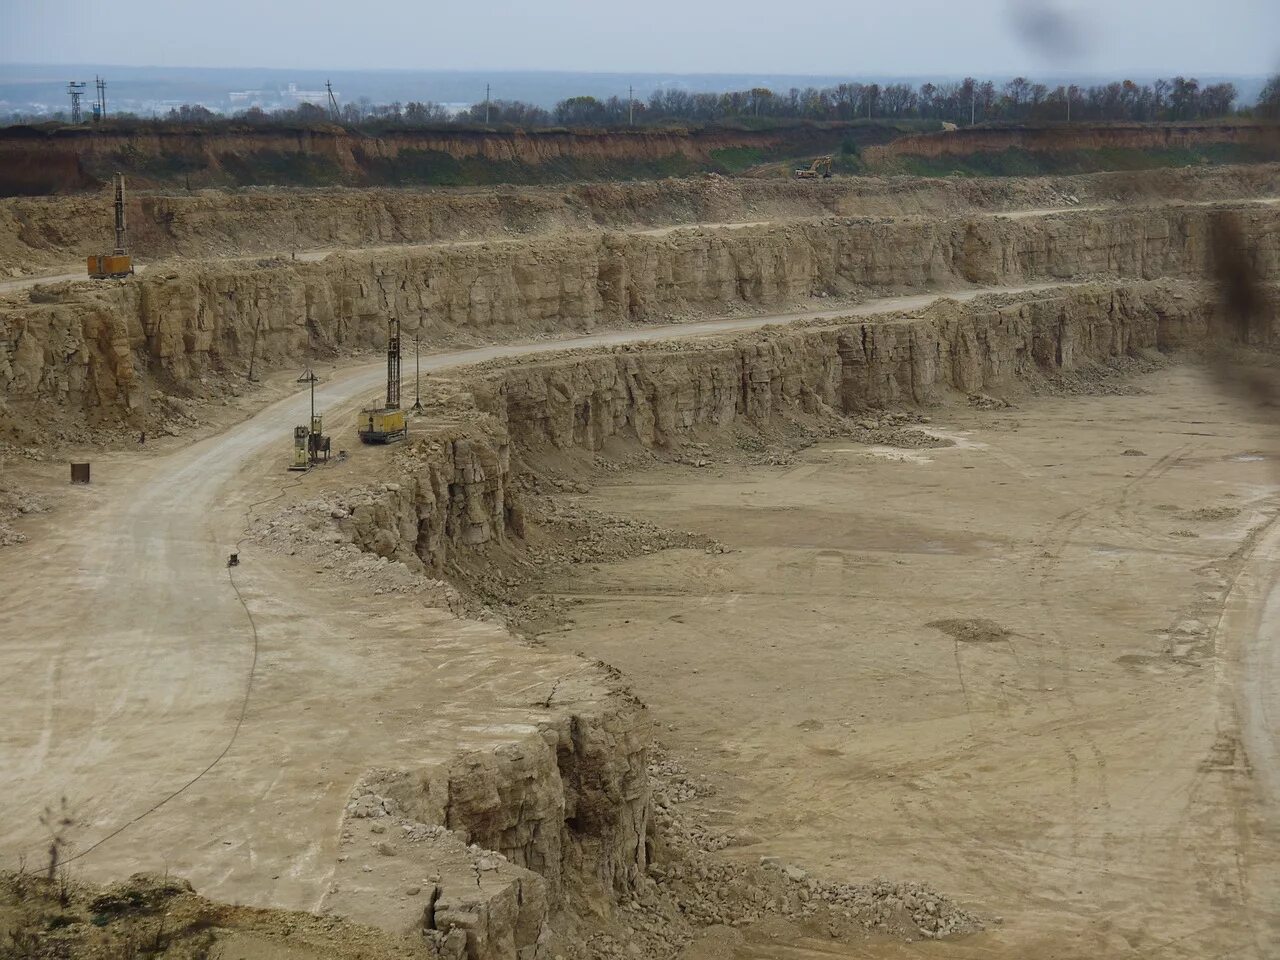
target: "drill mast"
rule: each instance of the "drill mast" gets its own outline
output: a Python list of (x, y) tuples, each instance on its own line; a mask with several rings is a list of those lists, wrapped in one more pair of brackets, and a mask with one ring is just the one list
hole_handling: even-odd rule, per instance
[(401, 352), (400, 321), (397, 317), (389, 321), (389, 337), (388, 341), (386, 410), (398, 410), (400, 406), (401, 362)]
[(127, 252), (124, 187), (124, 178), (122, 174), (117, 174), (115, 178), (115, 244), (114, 253), (121, 256)]

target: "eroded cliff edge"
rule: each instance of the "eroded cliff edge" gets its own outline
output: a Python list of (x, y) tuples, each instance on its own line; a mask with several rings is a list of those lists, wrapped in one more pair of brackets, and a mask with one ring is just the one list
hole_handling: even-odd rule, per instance
[(284, 261), (177, 267), (108, 286), (67, 285), (34, 289), (26, 300), (0, 302), (0, 420), (12, 422), (35, 405), (53, 404), (95, 426), (145, 425), (151, 400), (159, 393), (198, 393), (202, 378), (243, 375), (251, 354), (264, 366), (381, 347), (388, 317), (399, 316), (405, 332), (431, 343), (449, 343), (469, 334), (494, 339), (735, 311), (756, 311), (881, 292), (939, 289), (974, 284), (991, 286), (1080, 277), (1142, 279), (1209, 276), (1213, 218), (1227, 215), (1238, 222), (1256, 273), (1266, 277), (1280, 270), (1280, 209), (1269, 203), (1070, 213), (1020, 218), (887, 219), (841, 218), (719, 230), (696, 229), (661, 235), (599, 233), (333, 257), (315, 264)]

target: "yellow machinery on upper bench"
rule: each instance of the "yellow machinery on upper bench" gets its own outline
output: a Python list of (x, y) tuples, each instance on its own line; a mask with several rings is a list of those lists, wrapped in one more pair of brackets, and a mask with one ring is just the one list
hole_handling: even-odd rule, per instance
[(800, 179), (830, 178), (832, 174), (832, 156), (817, 157), (808, 168), (798, 168), (794, 170), (794, 177)]
[(134, 270), (131, 257), (127, 251), (124, 188), (124, 178), (122, 174), (116, 174), (114, 178), (115, 192), (115, 247), (111, 254), (90, 255), (87, 259), (87, 270), (89, 278), (98, 279), (121, 278), (134, 274)]
[(383, 407), (369, 407), (361, 411), (358, 432), (360, 440), (367, 444), (389, 443), (404, 439), (407, 435), (407, 424), (405, 412), (400, 406), (401, 350), (400, 323), (398, 317), (389, 320), (387, 363), (386, 403)]

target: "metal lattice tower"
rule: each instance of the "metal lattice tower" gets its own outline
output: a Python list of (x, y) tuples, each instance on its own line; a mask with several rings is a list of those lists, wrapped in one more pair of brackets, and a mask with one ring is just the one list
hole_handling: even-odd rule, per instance
[(95, 75), (96, 99), (95, 109), (94, 111), (96, 120), (102, 120), (106, 118), (106, 79)]
[(398, 317), (389, 321), (389, 334), (387, 364), (387, 396), (386, 409), (395, 410), (400, 408), (401, 353), (400, 336), (400, 323)]
[(83, 122), (81, 102), (87, 84), (83, 82), (70, 81), (67, 86), (67, 92), (71, 99), (71, 123), (78, 124)]
[(117, 174), (114, 179), (115, 191), (115, 233), (116, 241), (114, 253), (121, 256), (127, 252), (127, 236), (125, 210), (124, 185), (124, 174)]

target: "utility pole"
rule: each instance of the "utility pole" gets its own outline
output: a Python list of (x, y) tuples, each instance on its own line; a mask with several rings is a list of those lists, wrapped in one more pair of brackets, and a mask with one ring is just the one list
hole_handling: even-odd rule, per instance
[(95, 75), (96, 101), (94, 113), (95, 115), (94, 119), (98, 121), (105, 120), (106, 116), (106, 98), (105, 94), (106, 80)]
[(419, 356), (420, 350), (420, 324), (419, 328), (415, 330), (415, 402), (412, 408), (412, 412), (416, 415), (423, 414), (423, 408), (420, 399), (420, 360)]
[(490, 84), (486, 83), (485, 111), (485, 124), (488, 125), (490, 121), (490, 97), (491, 91)]
[(971, 116), (970, 125), (973, 126), (976, 120), (976, 83), (971, 90)]
[(633, 86), (629, 86), (629, 121), (628, 126), (633, 127), (634, 125), (634, 91)]
[(339, 118), (340, 114), (335, 96), (332, 89), (332, 85), (330, 80), (326, 80), (326, 87), (328, 98), (328, 106), (331, 118), (335, 123)]

